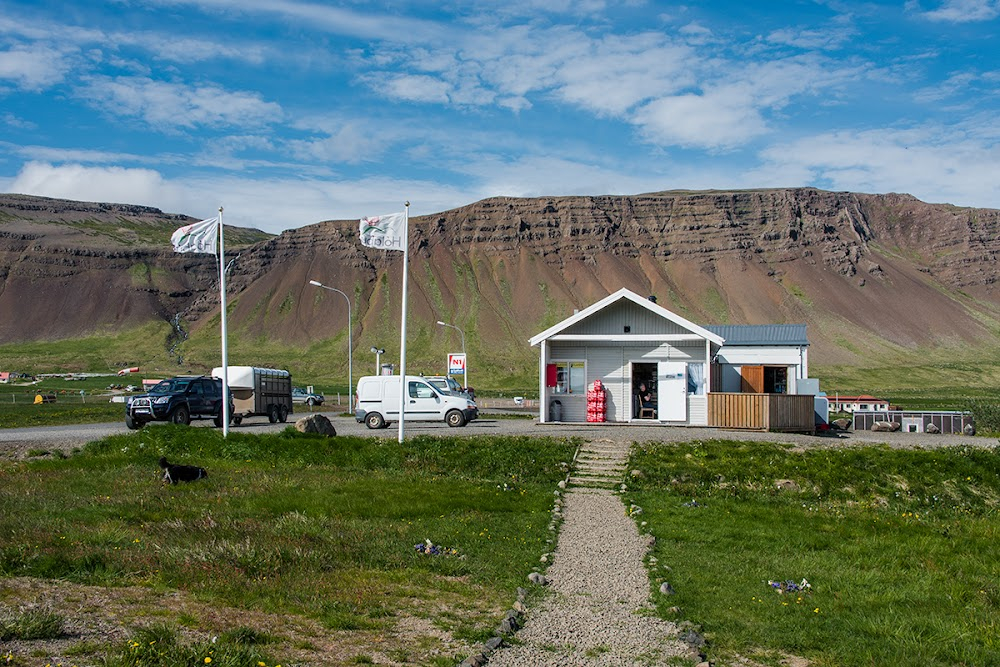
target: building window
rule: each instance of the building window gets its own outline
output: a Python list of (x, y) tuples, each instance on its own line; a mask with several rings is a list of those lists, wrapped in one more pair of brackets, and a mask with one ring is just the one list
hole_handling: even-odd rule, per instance
[(690, 395), (704, 395), (705, 391), (705, 375), (704, 371), (705, 367), (703, 363), (689, 363), (687, 366), (687, 393)]
[(556, 361), (554, 364), (556, 368), (556, 381), (554, 393), (559, 394), (585, 394), (585, 381), (584, 362)]

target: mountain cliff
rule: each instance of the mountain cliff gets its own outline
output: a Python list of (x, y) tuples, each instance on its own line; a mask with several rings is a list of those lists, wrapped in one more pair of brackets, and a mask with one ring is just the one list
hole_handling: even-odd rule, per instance
[[(532, 375), (536, 360), (527, 338), (621, 287), (658, 297), (659, 304), (699, 324), (806, 322), (814, 364), (860, 364), (880, 356), (916, 354), (934, 348), (997, 347), (1000, 319), (996, 261), (1000, 243), (1000, 211), (930, 204), (902, 194), (872, 195), (801, 188), (742, 191), (673, 191), (627, 196), (492, 198), (438, 214), (410, 218), (409, 348), (414, 364), (440, 366), (444, 353), (458, 350), (458, 337), (433, 323), (442, 319), (464, 330), (471, 364), (491, 369), (498, 377)], [(69, 202), (0, 194), (0, 337), (9, 342), (81, 336), (178, 316), (196, 333), (218, 316), (217, 266), (210, 256), (172, 254), (167, 239), (173, 229), (194, 219), (143, 207)], [(398, 350), (402, 254), (360, 247), (356, 221), (324, 221), (270, 237), (254, 230), (227, 230), (227, 248), (236, 259), (229, 280), (230, 332), (239, 340), (266, 341), (296, 350), (339, 339), (336, 349), (346, 350), (347, 305), (340, 295), (308, 285), (315, 279), (351, 295), (355, 351), (374, 346)]]

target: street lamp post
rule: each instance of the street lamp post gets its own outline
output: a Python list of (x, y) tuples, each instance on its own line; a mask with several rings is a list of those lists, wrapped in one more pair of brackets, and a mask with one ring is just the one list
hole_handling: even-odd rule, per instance
[(467, 374), (468, 362), (466, 353), (464, 332), (457, 326), (439, 320), (436, 324), (446, 327), (455, 329), (461, 334), (462, 346), (462, 352), (465, 359), (463, 382), (465, 388), (468, 389), (468, 379)]
[(385, 353), (385, 349), (380, 348), (373, 346), (369, 350), (376, 355), (376, 375), (381, 375), (381, 371), (380, 358), (381, 354)]
[(351, 301), (347, 294), (340, 290), (332, 287), (327, 286), (315, 280), (310, 280), (309, 284), (341, 294), (347, 302), (348, 312), (348, 318), (349, 370), (349, 386), (348, 390), (349, 396), (349, 406), (353, 411), (353, 398), (355, 389), (353, 383), (353, 353), (352, 355), (353, 322), (351, 310)]

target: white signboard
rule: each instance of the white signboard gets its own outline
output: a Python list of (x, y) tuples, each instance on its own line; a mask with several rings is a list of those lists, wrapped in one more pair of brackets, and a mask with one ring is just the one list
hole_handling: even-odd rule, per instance
[(464, 374), (466, 371), (466, 355), (463, 353), (450, 353), (448, 356), (448, 374)]

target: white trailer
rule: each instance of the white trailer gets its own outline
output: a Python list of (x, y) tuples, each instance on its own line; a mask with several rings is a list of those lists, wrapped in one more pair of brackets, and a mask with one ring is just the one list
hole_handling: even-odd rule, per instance
[[(238, 425), (244, 417), (266, 415), (271, 423), (286, 422), (288, 415), (293, 412), (291, 374), (286, 370), (254, 367), (250, 366), (228, 366), (228, 383), (233, 400), (234, 410), (233, 422)], [(217, 367), (212, 370), (213, 377), (222, 378), (223, 367)]]

